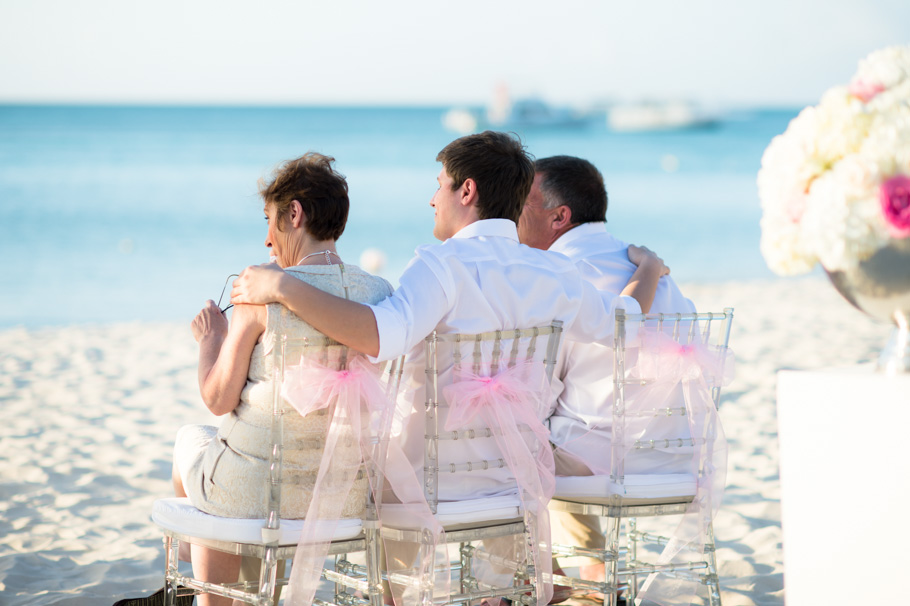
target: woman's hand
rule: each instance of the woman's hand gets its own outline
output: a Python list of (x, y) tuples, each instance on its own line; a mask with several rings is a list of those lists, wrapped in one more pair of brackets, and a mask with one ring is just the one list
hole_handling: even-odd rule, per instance
[(268, 263), (255, 266), (246, 267), (232, 284), (231, 303), (235, 305), (242, 304), (265, 304), (279, 302), (279, 291), (281, 281), (286, 275), (283, 269), (276, 263)]
[(660, 266), (660, 277), (670, 274), (670, 268), (664, 264), (663, 260), (652, 251), (645, 246), (641, 246), (629, 245), (627, 252), (630, 262), (640, 267), (644, 264), (651, 264), (656, 267)]
[(214, 336), (222, 340), (227, 335), (228, 329), (228, 320), (221, 311), (213, 300), (208, 300), (201, 311), (197, 315), (192, 322), (191, 326), (194, 338), (197, 342), (201, 342), (203, 338)]

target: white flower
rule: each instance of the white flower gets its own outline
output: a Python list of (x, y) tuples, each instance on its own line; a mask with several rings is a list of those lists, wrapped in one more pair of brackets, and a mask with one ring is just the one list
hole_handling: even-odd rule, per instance
[(873, 53), (862, 62), (849, 87), (834, 87), (823, 95), (818, 105), (806, 108), (793, 120), (783, 134), (774, 138), (765, 151), (757, 181), (763, 211), (761, 250), (770, 268), (777, 273), (788, 275), (808, 272), (817, 261), (830, 271), (845, 270), (868, 258), (889, 242), (890, 234), (880, 207), (879, 190), (885, 180), (897, 174), (910, 175), (910, 47), (892, 47)]
[(905, 81), (910, 80), (910, 47), (893, 46), (876, 51), (860, 62), (857, 72), (851, 81), (851, 84), (860, 81), (890, 89)]

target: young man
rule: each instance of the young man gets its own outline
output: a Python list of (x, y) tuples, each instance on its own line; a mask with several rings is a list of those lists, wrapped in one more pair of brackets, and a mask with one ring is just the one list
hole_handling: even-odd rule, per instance
[[(629, 259), (636, 250), (605, 231), (608, 199), (602, 176), (590, 162), (569, 155), (536, 160), (534, 181), (519, 222), (518, 232), (522, 242), (536, 248), (560, 253), (568, 257), (584, 277), (607, 297), (619, 294), (638, 269)], [(595, 343), (566, 342), (560, 353), (554, 377), (554, 402), (549, 422), (557, 475), (573, 476), (609, 473), (610, 464), (612, 393), (612, 349)], [(596, 516), (552, 515), (554, 536), (561, 542), (593, 548), (603, 548), (603, 538)], [(653, 451), (645, 451), (627, 459), (625, 470), (630, 473), (663, 470), (668, 473), (687, 471), (688, 457)], [(684, 297), (673, 280), (667, 276), (660, 280), (650, 309), (652, 313), (695, 312), (694, 304)], [(564, 561), (564, 565), (580, 565), (582, 577), (591, 580), (603, 580), (603, 564), (586, 558), (572, 558)], [(665, 427), (671, 436), (676, 429), (671, 419)]]

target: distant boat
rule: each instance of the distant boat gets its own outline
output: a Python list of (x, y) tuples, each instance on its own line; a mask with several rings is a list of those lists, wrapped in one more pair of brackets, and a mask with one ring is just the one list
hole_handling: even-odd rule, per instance
[(578, 127), (584, 126), (590, 122), (590, 116), (573, 110), (569, 108), (554, 107), (537, 98), (528, 98), (518, 100), (511, 104), (508, 111), (503, 114), (492, 115), (488, 112), (489, 124), (497, 128), (514, 129), (540, 128), (544, 127), (553, 128)]
[(621, 132), (663, 131), (706, 128), (715, 126), (718, 122), (717, 118), (700, 111), (690, 103), (684, 102), (644, 102), (636, 104), (614, 106), (609, 109), (607, 115), (607, 125), (611, 130)]
[(532, 97), (511, 101), (507, 89), (502, 85), (495, 90), (493, 102), (483, 111), (460, 108), (452, 108), (444, 114), (442, 120), (444, 127), (452, 131), (465, 134), (487, 127), (500, 130), (522, 130), (540, 128), (560, 128), (585, 126), (591, 122), (591, 115), (568, 108), (551, 106), (539, 98)]

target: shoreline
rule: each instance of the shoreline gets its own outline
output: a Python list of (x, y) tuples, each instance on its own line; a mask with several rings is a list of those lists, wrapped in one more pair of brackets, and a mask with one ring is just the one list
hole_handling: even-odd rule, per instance
[[(154, 591), (163, 583), (164, 557), (160, 534), (149, 518), (152, 501), (169, 495), (173, 436), (186, 423), (218, 424), (199, 399), (196, 380), (196, 349), (187, 322), (94, 324), (0, 329), (0, 438), (4, 446), (0, 461), (0, 537), (0, 586), (6, 606), (61, 604), (87, 606)], [(889, 326), (872, 321), (841, 298), (826, 280), (813, 277), (703, 284), (681, 283), (681, 288), (703, 312), (735, 307), (731, 345), (737, 357), (737, 376), (723, 395), (720, 412), (729, 441), (727, 490), (715, 524), (723, 600), (729, 604), (782, 606), (784, 598), (775, 392), (777, 371), (858, 364), (874, 359), (888, 337)]]

